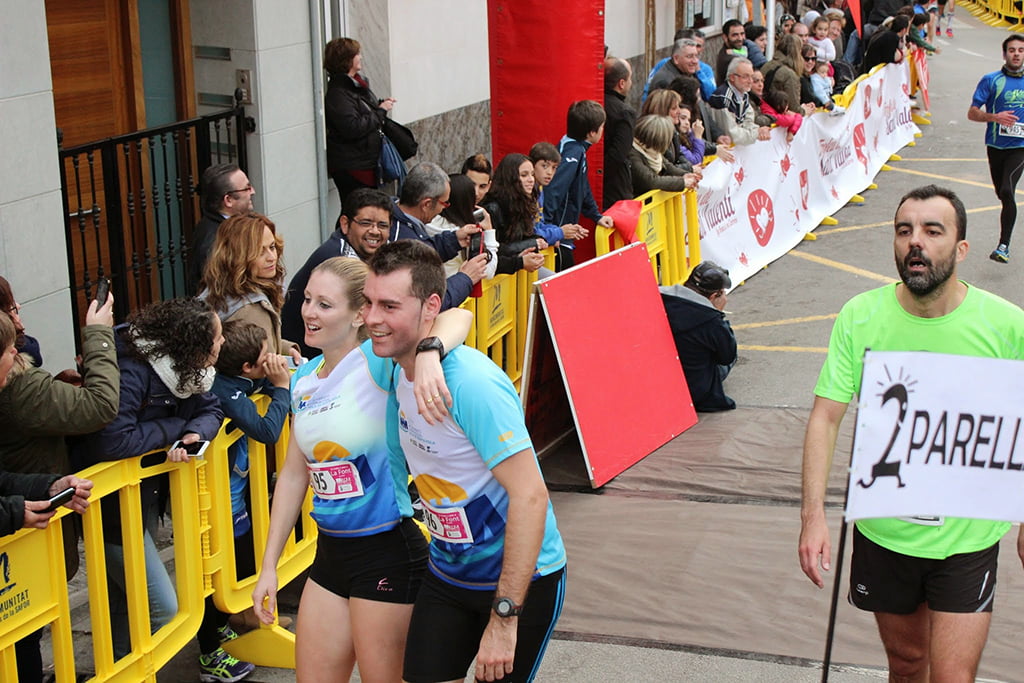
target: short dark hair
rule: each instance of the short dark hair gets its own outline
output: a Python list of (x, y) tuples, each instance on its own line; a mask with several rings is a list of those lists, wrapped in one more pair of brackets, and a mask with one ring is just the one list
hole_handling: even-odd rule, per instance
[(489, 176), (492, 174), (492, 164), (485, 154), (476, 154), (467, 158), (461, 167), (460, 174), (466, 174), (467, 170), (485, 174)]
[(1002, 53), (1005, 54), (1010, 43), (1016, 41), (1024, 42), (1024, 35), (1016, 33), (1011, 33), (1002, 43)]
[(385, 275), (404, 269), (409, 269), (411, 277), (411, 294), (424, 303), (433, 293), (443, 298), (446, 287), (445, 271), (439, 256), (434, 249), (417, 240), (401, 239), (381, 246), (367, 262), (370, 272), (376, 275)]
[(921, 26), (929, 23), (930, 19), (929, 14), (925, 13), (916, 13), (911, 20), (911, 25), (916, 27), (917, 26)]
[(561, 156), (557, 148), (549, 142), (542, 141), (534, 144), (531, 148), (528, 155), (531, 161), (535, 164), (539, 161), (548, 161), (557, 164), (561, 163)]
[(344, 198), (342, 206), (342, 214), (350, 221), (354, 219), (359, 210), (366, 207), (372, 207), (382, 209), (390, 214), (392, 205), (391, 198), (384, 192), (371, 188), (358, 188), (353, 190)]
[(723, 23), (721, 31), (723, 35), (723, 37), (728, 35), (728, 34), (732, 28), (738, 26), (742, 28), (743, 24), (737, 19), (730, 19)]
[(605, 90), (612, 90), (617, 86), (620, 81), (629, 77), (629, 65), (625, 60), (615, 57), (607, 57), (604, 62), (604, 86)]
[(265, 329), (253, 323), (242, 320), (231, 320), (223, 324), (222, 332), (224, 339), (215, 367), (219, 374), (231, 376), (238, 376), (242, 374), (244, 364), (248, 363), (254, 365), (258, 360), (267, 338), (267, 334)]
[(605, 122), (606, 116), (603, 107), (597, 102), (593, 100), (580, 100), (573, 103), (568, 107), (566, 128), (568, 137), (577, 140), (584, 140), (590, 133), (598, 131)]
[(200, 190), (203, 209), (209, 213), (216, 214), (221, 211), (223, 197), (233, 189), (229, 180), (230, 176), (241, 169), (236, 163), (224, 163), (210, 166), (204, 170), (201, 177)]
[(689, 288), (707, 297), (721, 290), (729, 289), (732, 285), (728, 270), (712, 261), (702, 261), (691, 272), (684, 285)]
[(347, 74), (351, 68), (354, 59), (361, 51), (360, 42), (351, 38), (343, 37), (331, 40), (325, 47), (323, 64), (325, 69), (333, 76)]
[(751, 24), (745, 27), (745, 32), (747, 40), (754, 41), (767, 32), (767, 28), (764, 26)]
[(910, 26), (910, 21), (905, 15), (895, 15), (890, 25), (889, 30), (896, 33), (906, 29)]
[(922, 201), (937, 197), (945, 198), (953, 207), (956, 219), (957, 235), (957, 241), (966, 239), (967, 217), (965, 206), (957, 195), (950, 189), (931, 184), (913, 189), (902, 197), (896, 209), (896, 214), (904, 203), (910, 200)]

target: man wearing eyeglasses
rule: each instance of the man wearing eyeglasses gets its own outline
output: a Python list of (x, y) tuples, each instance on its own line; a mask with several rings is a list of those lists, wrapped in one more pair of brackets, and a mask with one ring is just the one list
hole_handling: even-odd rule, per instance
[(188, 292), (193, 294), (197, 293), (205, 264), (214, 243), (220, 223), (231, 216), (244, 214), (253, 211), (253, 199), (255, 192), (246, 174), (235, 163), (210, 166), (203, 172), (200, 185), (200, 193), (202, 201), (202, 217), (195, 227), (187, 256), (188, 266)]
[(729, 64), (727, 70), (727, 83), (719, 86), (709, 100), (713, 122), (731, 138), (736, 145), (751, 144), (759, 140), (768, 140), (770, 136), (770, 128), (766, 126), (758, 126), (755, 121), (756, 112), (749, 99), (749, 92), (753, 85), (753, 65), (749, 59), (735, 56)]

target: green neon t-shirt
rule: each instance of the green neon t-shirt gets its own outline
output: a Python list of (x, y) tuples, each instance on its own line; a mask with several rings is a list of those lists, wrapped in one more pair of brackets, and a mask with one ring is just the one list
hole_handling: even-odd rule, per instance
[[(1024, 360), (1024, 310), (995, 295), (970, 285), (963, 301), (952, 313), (936, 318), (920, 318), (905, 311), (896, 298), (896, 283), (860, 294), (845, 304), (838, 315), (830, 338), (828, 354), (815, 388), (815, 395), (848, 404), (860, 388), (864, 350), (869, 348), (878, 351), (924, 351), (980, 357)], [(996, 543), (1010, 528), (1010, 523), (947, 517), (941, 526), (922, 525), (895, 518), (857, 520), (857, 527), (867, 538), (895, 552), (923, 558), (943, 559), (951, 555), (984, 549)]]

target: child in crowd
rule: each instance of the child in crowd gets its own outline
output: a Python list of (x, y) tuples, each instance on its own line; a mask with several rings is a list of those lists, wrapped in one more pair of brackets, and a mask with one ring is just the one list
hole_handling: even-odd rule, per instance
[[(271, 446), (278, 441), (290, 408), (290, 374), (285, 357), (272, 352), (268, 347), (266, 330), (248, 321), (229, 321), (223, 325), (224, 342), (215, 366), (217, 371), (212, 389), (232, 427), (241, 429), (247, 438), (241, 438), (229, 447), (229, 459), (233, 526), (234, 530), (236, 574), (240, 579), (255, 574), (255, 557), (250, 516), (246, 502), (249, 470), (249, 438)], [(262, 417), (250, 397), (258, 393), (268, 394), (272, 401)], [(259, 626), (254, 614), (246, 626), (254, 628)]]
[(810, 76), (811, 87), (816, 99), (824, 104), (825, 108), (831, 110), (834, 105), (832, 100), (833, 84), (833, 80), (829, 74), (830, 64), (826, 61), (819, 60), (814, 63), (813, 71)]
[(688, 161), (695, 170), (702, 167), (705, 150), (705, 142), (703, 138), (704, 127), (699, 118), (694, 121), (694, 112), (692, 106), (685, 104), (680, 104), (679, 127), (680, 154)]
[[(587, 173), (586, 153), (590, 146), (600, 141), (603, 134), (605, 115), (602, 105), (592, 100), (581, 100), (571, 104), (567, 113), (567, 132), (558, 145), (562, 160), (555, 173), (546, 193), (543, 219), (545, 223), (560, 225), (576, 222), (581, 214), (605, 227), (613, 228), (613, 218), (601, 214), (592, 193)], [(556, 254), (558, 271), (564, 270), (574, 265), (572, 240), (566, 239), (561, 242)]]
[(790, 143), (802, 124), (803, 116), (792, 112), (789, 107), (789, 96), (784, 90), (772, 90), (766, 93), (761, 105), (762, 112), (774, 118), (778, 126), (787, 129), (787, 141)]
[(547, 142), (538, 142), (532, 146), (528, 155), (534, 166), (534, 174), (537, 190), (537, 199), (540, 211), (534, 231), (549, 244), (554, 245), (565, 239), (583, 239), (588, 235), (588, 231), (578, 224), (572, 223), (560, 226), (543, 222), (544, 194), (544, 188), (550, 184), (561, 161), (561, 156), (555, 146)]
[(818, 16), (813, 22), (811, 26), (811, 34), (808, 38), (807, 43), (817, 48), (819, 55), (823, 55), (826, 62), (830, 62), (836, 60), (836, 46), (829, 37), (829, 18), (822, 16)]

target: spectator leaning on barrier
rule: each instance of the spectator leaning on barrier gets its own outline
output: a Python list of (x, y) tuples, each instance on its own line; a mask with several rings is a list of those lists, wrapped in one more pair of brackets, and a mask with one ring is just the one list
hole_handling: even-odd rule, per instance
[(672, 120), (675, 128), (672, 145), (664, 153), (665, 159), (685, 172), (692, 172), (692, 164), (686, 157), (681, 154), (680, 139), (681, 134), (678, 129), (682, 110), (682, 98), (676, 91), (667, 89), (660, 89), (652, 92), (650, 97), (646, 100), (642, 108), (642, 116), (665, 116)]
[[(481, 240), (485, 255), (486, 264), (478, 280), (474, 277), (478, 271), (474, 268), (467, 274), (474, 279), (474, 285), (484, 278), (493, 278), (496, 273), (498, 242), (488, 214), (484, 210), (482, 220), (475, 220), (474, 212), (477, 208), (476, 191), (476, 183), (465, 175), (452, 173), (449, 177), (450, 187), (449, 205), (443, 211), (425, 226), (428, 233), (434, 235), (447, 231), (455, 231), (467, 225), (478, 225), (483, 229)], [(446, 275), (450, 277), (459, 271), (471, 256), (479, 256), (480, 252), (469, 255), (468, 248), (445, 263)], [(480, 241), (473, 239), (470, 244), (479, 245)]]
[(669, 117), (648, 115), (640, 118), (637, 123), (629, 156), (632, 174), (633, 196), (639, 196), (655, 189), (670, 191), (679, 191), (695, 188), (700, 178), (699, 174), (685, 172), (665, 159), (664, 152), (672, 145), (675, 126)]
[(719, 87), (709, 102), (713, 117), (721, 128), (726, 129), (733, 143), (739, 145), (751, 144), (759, 140), (768, 140), (770, 136), (770, 128), (766, 126), (757, 126), (755, 119), (755, 112), (749, 101), (748, 93), (753, 83), (753, 67), (749, 59), (737, 57), (730, 62), (727, 72), (728, 83)]
[(735, 409), (735, 402), (724, 393), (723, 383), (737, 359), (737, 347), (734, 334), (725, 316), (724, 310), (727, 300), (726, 290), (732, 286), (728, 271), (712, 262), (704, 261), (694, 269), (684, 284), (660, 288), (663, 303), (695, 409), (704, 413)]
[(514, 153), (505, 156), (496, 168), (491, 188), (483, 202), (483, 207), (488, 213), (495, 230), (498, 243), (497, 274), (512, 274), (519, 270), (536, 271), (543, 265), (544, 257), (538, 251), (548, 246), (547, 242), (537, 234), (536, 227), (539, 211), (538, 195), (532, 162), (525, 155)]
[[(840, 424), (854, 394), (876, 398), (879, 388), (860, 386), (864, 351), (928, 351), (936, 356), (934, 373), (945, 372), (938, 355), (945, 354), (1024, 360), (1024, 310), (957, 278), (958, 264), (968, 256), (966, 207), (952, 191), (931, 185), (912, 190), (901, 199), (894, 218), (894, 256), (900, 282), (864, 292), (844, 304), (834, 324), (827, 355), (814, 391), (815, 395), (804, 442), (801, 529), (798, 550), (801, 569), (818, 588), (825, 588), (821, 571), (831, 569), (831, 542), (825, 511), (826, 487)], [(890, 680), (974, 681), (987, 636), (993, 607), (1000, 539), (1012, 528), (1009, 522), (947, 517), (865, 518), (855, 522), (849, 592), (850, 603), (874, 614), (889, 664)], [(1017, 536), (1017, 552), (1024, 560), (1024, 529)]]
[[(400, 196), (392, 208), (391, 229), (388, 238), (389, 242), (404, 239), (414, 239), (425, 242), (436, 250), (443, 262), (459, 254), (461, 248), (468, 246), (471, 235), (480, 232), (480, 226), (467, 225), (455, 231), (448, 231), (431, 236), (424, 227), (449, 204), (450, 186), (448, 176), (437, 164), (422, 161), (410, 170), (402, 187)], [(475, 268), (475, 278), (463, 271), (448, 278), (443, 305), (445, 309), (459, 306), (469, 295), (474, 284), (482, 275), (486, 264), (482, 257), (477, 257), (464, 264), (464, 268)]]
[(467, 176), (474, 182), (476, 204), (480, 203), (490, 187), (492, 171), (492, 164), (484, 154), (475, 154), (465, 160), (460, 170), (460, 173)]
[(605, 208), (622, 199), (632, 198), (629, 165), (627, 160), (637, 113), (626, 103), (626, 97), (632, 87), (632, 68), (626, 60), (609, 56), (604, 63), (604, 106), (607, 117), (605, 128), (604, 161), (604, 181), (603, 204)]
[(802, 52), (803, 45), (798, 37), (791, 35), (785, 35), (779, 40), (774, 57), (762, 70), (765, 82), (764, 87), (765, 93), (775, 90), (781, 90), (785, 92), (790, 103), (801, 103), (801, 76), (804, 72), (805, 68)]

